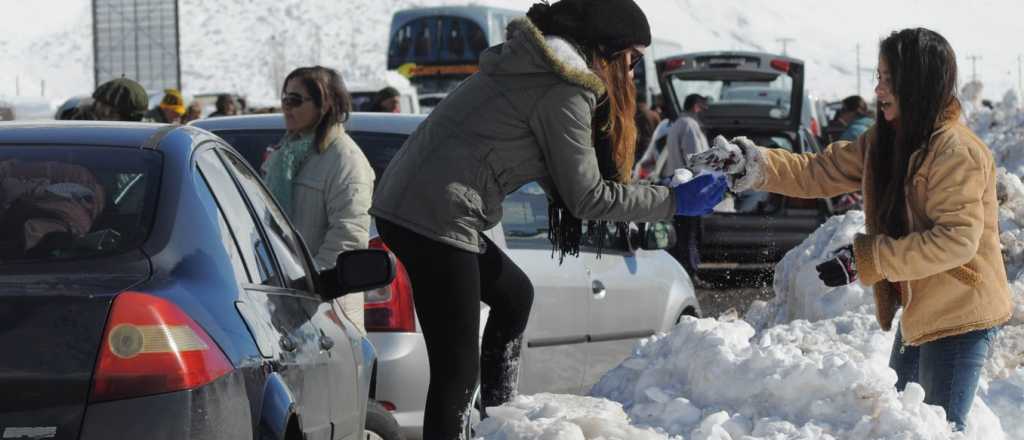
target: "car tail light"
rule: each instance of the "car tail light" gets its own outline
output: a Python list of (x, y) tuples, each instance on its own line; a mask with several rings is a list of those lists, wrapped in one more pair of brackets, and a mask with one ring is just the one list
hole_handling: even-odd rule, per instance
[(378, 403), (380, 403), (383, 408), (390, 412), (394, 412), (397, 408), (395, 404), (391, 402), (387, 401), (378, 401)]
[(773, 69), (788, 73), (790, 69), (790, 62), (780, 59), (773, 59), (770, 63), (770, 65)]
[(811, 120), (810, 126), (810, 130), (815, 137), (820, 137), (821, 135), (820, 131), (821, 132), (819, 124), (816, 118), (812, 117)]
[(665, 62), (665, 71), (670, 71), (678, 69), (686, 65), (685, 59), (681, 58), (677, 58), (675, 59), (670, 59)]
[(178, 307), (166, 299), (139, 292), (124, 292), (116, 297), (104, 333), (96, 368), (90, 401), (107, 401), (191, 389), (207, 384), (231, 371), (233, 367), (224, 354), (204, 330)]
[[(367, 331), (386, 332), (415, 332), (415, 313), (412, 295), (412, 286), (404, 266), (396, 258), (396, 276), (390, 285), (365, 292), (364, 315), (365, 327)], [(391, 251), (380, 238), (376, 237), (370, 241), (369, 248)]]

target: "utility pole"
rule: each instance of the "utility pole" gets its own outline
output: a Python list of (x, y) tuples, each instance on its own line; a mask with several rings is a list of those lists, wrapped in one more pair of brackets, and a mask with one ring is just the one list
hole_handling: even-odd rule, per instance
[(783, 55), (787, 55), (787, 47), (788, 43), (794, 41), (794, 39), (792, 38), (785, 37), (783, 38), (777, 38), (776, 41), (781, 43), (782, 45), (782, 53)]
[(857, 86), (856, 88), (858, 96), (861, 96), (861, 70), (860, 49), (861, 45), (857, 42), (856, 49), (856, 66)]
[(982, 57), (980, 56), (975, 55), (971, 55), (966, 58), (972, 62), (972, 82), (977, 82), (977, 76), (976, 65), (977, 61), (982, 59)]

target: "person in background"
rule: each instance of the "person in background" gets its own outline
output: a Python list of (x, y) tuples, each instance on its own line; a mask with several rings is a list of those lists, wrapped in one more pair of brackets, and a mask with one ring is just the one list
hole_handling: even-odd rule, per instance
[(143, 120), (147, 122), (168, 123), (175, 124), (180, 123), (182, 117), (186, 111), (183, 98), (180, 92), (175, 89), (165, 89), (165, 94), (159, 105), (145, 114)]
[(208, 117), (212, 117), (233, 116), (239, 114), (238, 108), (238, 104), (235, 99), (231, 94), (219, 94), (215, 104), (217, 110)]
[(182, 118), (181, 123), (186, 124), (191, 121), (197, 120), (201, 118), (202, 110), (202, 106), (199, 101), (193, 100), (187, 108), (185, 114)]
[(744, 138), (733, 138), (733, 146), (718, 148), (691, 161), (729, 174), (733, 191), (752, 189), (801, 198), (828, 197), (860, 189), (864, 192), (866, 232), (856, 234), (851, 245), (836, 248), (815, 268), (825, 286), (838, 287), (858, 281), (873, 289), (876, 317), (882, 329), (888, 331), (902, 306), (889, 363), (897, 375), (896, 388), (902, 392), (909, 382), (919, 383), (925, 391), (924, 403), (943, 407), (947, 420), (963, 431), (976, 394), (980, 374), (999, 328), (1012, 317), (1013, 308), (999, 236), (999, 206), (997, 198), (997, 170), (991, 149), (961, 121), (961, 102), (957, 94), (957, 57), (945, 37), (925, 28), (909, 28), (891, 34), (880, 42), (876, 91), (878, 114), (875, 125), (854, 141), (836, 141), (819, 154), (795, 154), (779, 148), (763, 148)]
[(861, 96), (854, 95), (844, 99), (841, 104), (843, 105), (838, 117), (845, 125), (845, 130), (838, 136), (837, 140), (854, 141), (861, 135), (874, 125), (874, 119), (872, 118), (866, 102)]
[(637, 128), (637, 147), (635, 153), (634, 163), (638, 163), (646, 152), (653, 137), (654, 132), (661, 120), (659, 113), (651, 109), (649, 105), (642, 100), (638, 100), (635, 121)]
[[(506, 403), (517, 394), (522, 339), (533, 302), (533, 285), (523, 270), (483, 233), (501, 220), (501, 206), (506, 194), (530, 182), (538, 182), (548, 195), (548, 235), (555, 259), (578, 254), (583, 233), (579, 221), (660, 221), (679, 215), (705, 215), (724, 197), (724, 179), (706, 175), (674, 188), (630, 182), (636, 144), (634, 69), (651, 43), (650, 27), (642, 10), (631, 0), (563, 0), (553, 3), (535, 3), (526, 15), (509, 22), (506, 43), (486, 49), (480, 57), (480, 70), (463, 81), (412, 134), (381, 177), (371, 210), (381, 236), (405, 267), (413, 288), (413, 300), (426, 346), (431, 378), (426, 399), (423, 427), (424, 440), (465, 438), (467, 417), (478, 384), (483, 410)], [(611, 139), (608, 155), (617, 180), (604, 180), (594, 142), (594, 111), (602, 101), (610, 108), (607, 122), (600, 127)], [(491, 307), (480, 339), (481, 301)]]
[[(698, 94), (690, 94), (685, 98), (683, 112), (669, 127), (666, 146), (659, 160), (662, 164), (655, 167), (662, 182), (670, 181), (676, 169), (687, 168), (687, 159), (690, 155), (709, 150), (708, 141), (699, 121), (699, 114), (707, 109), (707, 98)], [(699, 233), (701, 219), (697, 217), (676, 217), (674, 221), (677, 238), (676, 244), (669, 251), (687, 271), (695, 285), (703, 286), (703, 282), (697, 275), (697, 270), (700, 263), (699, 245), (700, 239)]]
[[(367, 211), (371, 204), (375, 175), (367, 159), (353, 139), (346, 133), (342, 123), (347, 120), (352, 108), (351, 98), (340, 74), (330, 68), (315, 66), (299, 68), (291, 72), (283, 82), (281, 103), (287, 132), (277, 148), (261, 166), (268, 187), (307, 245), (319, 270), (334, 268), (338, 255), (343, 251), (368, 248), (370, 217)], [(363, 330), (363, 295), (347, 295), (340, 298), (345, 314)]]
[(148, 105), (148, 96), (145, 90), (139, 83), (127, 78), (117, 78), (102, 84), (92, 93), (92, 102), (81, 106), (71, 115), (70, 119), (77, 120), (138, 121), (142, 120)]
[(374, 112), (397, 113), (401, 113), (400, 96), (399, 90), (389, 86), (382, 89), (377, 92), (370, 106), (369, 111)]

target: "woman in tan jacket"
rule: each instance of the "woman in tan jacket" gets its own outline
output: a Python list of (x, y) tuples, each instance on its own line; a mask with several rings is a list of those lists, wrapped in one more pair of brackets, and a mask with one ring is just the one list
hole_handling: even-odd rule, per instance
[(797, 155), (778, 149), (760, 148), (741, 136), (730, 144), (690, 158), (693, 166), (727, 172), (734, 191), (755, 189), (804, 198), (824, 198), (859, 190), (864, 191), (866, 233), (856, 235), (854, 245), (837, 250), (832, 258), (816, 267), (828, 287), (851, 283), (857, 279), (874, 288), (878, 320), (883, 329), (889, 330), (897, 308), (904, 307), (890, 362), (898, 377), (897, 386), (901, 391), (908, 382), (919, 382), (926, 391), (926, 402), (944, 407), (948, 419), (962, 431), (975, 394), (979, 376), (997, 327), (1010, 319), (1012, 306), (998, 236), (998, 209), (996, 197), (996, 168), (989, 148), (960, 121), (960, 103), (956, 96), (957, 70), (954, 52), (942, 35), (920, 28), (895, 32), (881, 42), (876, 91), (878, 114), (876, 126), (853, 142), (837, 141), (820, 154)]

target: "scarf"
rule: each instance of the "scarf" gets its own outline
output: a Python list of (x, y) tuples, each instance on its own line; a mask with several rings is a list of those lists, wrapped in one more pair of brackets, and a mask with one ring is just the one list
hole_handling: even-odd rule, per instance
[[(585, 241), (596, 248), (597, 257), (600, 258), (610, 222), (601, 220), (588, 220), (585, 233), (583, 226), (584, 221), (572, 215), (560, 196), (552, 190), (551, 200), (548, 209), (549, 226), (548, 231), (548, 238), (552, 245), (552, 258), (557, 254), (560, 265), (567, 255), (578, 257), (581, 245)], [(593, 142), (602, 180), (621, 181), (612, 153), (612, 144), (609, 133), (603, 129), (607, 125), (607, 121), (610, 116), (610, 107), (606, 98), (595, 108), (595, 114), (592, 123)], [(618, 234), (623, 237), (628, 231), (627, 222), (612, 222), (615, 226)]]
[(267, 171), (265, 181), (271, 193), (275, 196), (282, 208), (288, 215), (292, 215), (292, 202), (293, 180), (307, 159), (314, 151), (313, 144), (314, 135), (311, 133), (301, 135), (287, 135), (282, 139), (280, 148), (268, 158)]

